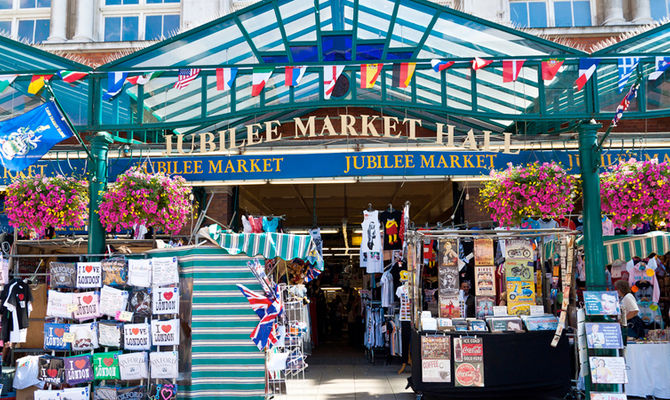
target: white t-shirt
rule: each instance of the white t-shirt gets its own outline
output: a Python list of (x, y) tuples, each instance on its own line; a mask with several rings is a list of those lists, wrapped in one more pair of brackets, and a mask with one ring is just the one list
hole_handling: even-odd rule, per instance
[(389, 270), (383, 273), (383, 274), (380, 280), (381, 290), (381, 297), (382, 307), (389, 307), (393, 306), (394, 301), (393, 292), (394, 285), (393, 281), (393, 277)]
[(627, 293), (622, 299), (620, 304), (621, 314), (621, 321), (623, 325), (627, 325), (627, 314), (632, 311), (638, 311), (639, 313), (639, 308), (635, 299), (632, 293)]
[(402, 321), (411, 321), (411, 315), (410, 306), (409, 293), (408, 289), (404, 284), (396, 289), (396, 296), (400, 299), (400, 303), (399, 320)]

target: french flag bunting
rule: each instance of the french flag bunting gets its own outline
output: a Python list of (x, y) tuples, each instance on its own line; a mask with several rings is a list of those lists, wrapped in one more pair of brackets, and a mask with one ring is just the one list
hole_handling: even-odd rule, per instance
[(472, 61), (472, 69), (474, 70), (478, 70), (483, 68), (493, 63), (493, 60), (485, 60), (478, 57), (474, 57), (476, 58)]
[(453, 65), (454, 65), (455, 61), (448, 61), (437, 59), (432, 59), (431, 61), (431, 65), (433, 69), (435, 72), (439, 72), (444, 70), (447, 69)]
[(619, 74), (618, 85), (618, 90), (620, 94), (624, 89), (629, 79), (632, 74), (636, 69), (639, 62), (639, 57), (623, 57), (618, 59), (618, 70)]
[(521, 70), (525, 60), (505, 60), (502, 62), (503, 68), (503, 82), (511, 82), (516, 81)]
[(238, 68), (216, 68), (216, 74), (217, 90), (221, 91), (224, 90), (230, 90), (235, 80), (237, 74)]
[(333, 65), (331, 66), (324, 66), (324, 99), (330, 99), (338, 79), (344, 70), (344, 65)]
[(103, 93), (103, 99), (108, 101), (116, 96), (121, 92), (126, 81), (127, 76), (127, 72), (108, 72), (108, 82), (107, 89), (105, 93)]
[(655, 59), (656, 70), (649, 75), (648, 80), (655, 80), (662, 76), (665, 71), (670, 67), (670, 57), (658, 56)]
[(300, 66), (296, 67), (290, 66), (285, 66), (285, 86), (295, 86), (299, 85), (306, 71), (307, 67), (305, 66)]
[(575, 83), (577, 87), (577, 90), (581, 90), (596, 70), (599, 63), (601, 59), (593, 58), (579, 58), (579, 74), (578, 78)]

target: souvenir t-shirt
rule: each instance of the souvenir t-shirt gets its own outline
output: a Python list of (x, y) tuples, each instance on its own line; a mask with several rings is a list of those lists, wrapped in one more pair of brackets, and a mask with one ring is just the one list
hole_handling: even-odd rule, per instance
[(129, 353), (118, 355), (121, 380), (133, 380), (148, 379), (148, 366), (147, 368), (148, 357), (146, 352), (136, 352), (132, 353)]
[(150, 353), (151, 375), (152, 379), (160, 378), (171, 379), (176, 379), (178, 376), (178, 353), (174, 350), (169, 352), (154, 352)]
[(402, 212), (398, 210), (388, 211), (389, 210), (382, 212), (379, 216), (379, 220), (381, 225), (381, 229), (384, 233), (384, 237), (383, 246), (384, 250), (398, 250), (402, 249), (402, 240), (399, 235), (402, 216)]
[(411, 321), (411, 315), (410, 306), (409, 293), (408, 288), (404, 285), (396, 288), (396, 295), (400, 300), (400, 304), (399, 321)]
[(76, 306), (76, 308), (73, 312), (73, 318), (82, 321), (98, 318), (100, 316), (99, 307), (99, 292), (87, 292), (73, 293), (73, 302)]
[(151, 316), (152, 311), (151, 306), (151, 289), (138, 289), (134, 290), (130, 293), (129, 302), (129, 310), (133, 312), (137, 316)]
[(76, 351), (82, 351), (95, 349), (99, 347), (98, 342), (97, 325), (96, 321), (91, 323), (75, 324), (70, 325), (70, 331), (74, 337), (74, 343), (72, 343), (72, 349)]
[(61, 394), (59, 399), (68, 400), (89, 400), (90, 396), (89, 387), (78, 387), (76, 388), (67, 388), (60, 390)]
[(63, 359), (49, 356), (41, 356), (39, 359), (39, 367), (38, 378), (45, 383), (55, 385), (61, 385), (64, 380), (64, 364)]
[(177, 398), (177, 385), (170, 383), (164, 383), (162, 384), (158, 384), (153, 386), (150, 396), (150, 400), (173, 400)]
[(152, 342), (154, 346), (179, 345), (180, 341), (179, 334), (179, 319), (172, 319), (170, 320), (152, 320), (151, 322)]
[(77, 264), (77, 277), (76, 288), (100, 288), (102, 280), (101, 269), (101, 262), (81, 262)]
[(118, 358), (119, 352), (107, 352), (103, 353), (96, 353), (92, 355), (94, 371), (94, 379), (96, 380), (119, 379), (119, 363)]
[(93, 399), (96, 400), (118, 400), (117, 393), (117, 389), (114, 387), (110, 387), (100, 386), (95, 388)]
[(73, 293), (59, 292), (55, 290), (48, 290), (48, 294), (46, 315), (47, 317), (66, 318), (72, 318), (72, 312), (68, 307), (74, 304)]
[(128, 261), (128, 285), (139, 287), (151, 287), (152, 264), (150, 259), (132, 259)]
[(26, 329), (29, 323), (28, 317), (32, 310), (32, 293), (29, 285), (22, 280), (14, 280), (9, 286), (6, 299), (2, 305), (10, 312), (12, 320), (12, 329), (9, 336), (11, 342), (25, 342)]
[(76, 263), (50, 262), (50, 286), (53, 288), (76, 288)]
[(152, 290), (152, 312), (157, 315), (168, 314), (175, 314), (179, 313), (179, 288), (175, 287), (164, 287), (166, 288), (158, 287), (159, 288), (154, 287)]
[(117, 389), (117, 400), (145, 400), (147, 395), (146, 391), (146, 387), (142, 386), (134, 386), (132, 387), (125, 387)]
[(150, 328), (148, 323), (140, 323), (136, 324), (124, 324), (124, 350), (149, 350), (151, 346), (150, 333)]
[(151, 259), (152, 269), (152, 286), (164, 286), (179, 283), (178, 268), (177, 257), (159, 257)]
[(102, 285), (119, 286), (125, 286), (127, 281), (127, 277), (126, 264), (123, 259), (109, 259), (101, 262), (102, 276)]
[(60, 350), (65, 351), (70, 350), (70, 343), (64, 341), (64, 337), (65, 333), (69, 333), (70, 329), (69, 324), (49, 323), (44, 323), (44, 350)]
[(109, 316), (115, 318), (118, 312), (125, 311), (127, 304), (129, 295), (128, 291), (118, 289), (108, 286), (103, 286), (100, 292), (100, 308), (99, 310), (100, 314)]
[(103, 347), (111, 347), (120, 348), (122, 343), (122, 334), (123, 324), (119, 322), (111, 321), (100, 321), (98, 324), (98, 337), (99, 345)]
[(40, 383), (38, 378), (39, 364), (39, 356), (26, 356), (16, 360), (16, 369), (13, 382), (13, 387), (16, 389), (24, 389)]
[(61, 391), (59, 390), (35, 390), (33, 393), (33, 397), (31, 397), (35, 400), (57, 400), (61, 398)]
[(68, 385), (74, 385), (93, 381), (94, 378), (90, 355), (68, 357), (64, 358), (65, 370), (65, 380)]

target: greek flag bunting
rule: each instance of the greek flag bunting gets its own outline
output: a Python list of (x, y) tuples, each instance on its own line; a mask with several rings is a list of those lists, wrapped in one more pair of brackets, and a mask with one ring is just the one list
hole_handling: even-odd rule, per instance
[(618, 86), (618, 90), (620, 94), (624, 89), (631, 75), (635, 70), (639, 62), (639, 57), (623, 57), (618, 59), (618, 69), (619, 73)]

